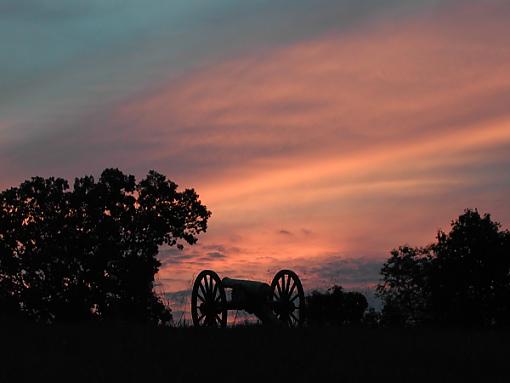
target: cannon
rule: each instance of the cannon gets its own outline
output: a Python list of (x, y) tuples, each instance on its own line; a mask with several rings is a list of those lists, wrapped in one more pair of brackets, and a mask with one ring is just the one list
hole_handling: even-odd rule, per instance
[[(303, 287), (297, 274), (290, 270), (280, 270), (274, 277), (270, 285), (264, 282), (236, 279), (226, 277), (222, 279), (213, 270), (204, 270), (197, 275), (193, 286), (191, 300), (191, 308), (192, 320), (195, 327), (226, 327), (227, 323), (228, 310), (243, 310), (256, 315), (264, 325), (292, 327), (299, 327), (303, 325), (304, 319), (305, 303)], [(231, 289), (230, 300), (227, 299), (226, 289)]]

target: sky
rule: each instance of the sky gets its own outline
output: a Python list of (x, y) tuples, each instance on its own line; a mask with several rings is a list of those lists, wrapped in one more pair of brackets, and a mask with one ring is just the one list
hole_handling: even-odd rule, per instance
[(338, 285), (367, 292), (377, 284), (380, 267), (392, 249), (402, 244), (425, 245), (433, 241), (438, 228), (444, 229), (467, 208), (477, 208), (510, 228), (510, 2), (503, 0), (258, 0), (248, 2), (237, 0), (1, 0), (0, 7), (0, 186), (3, 190), (35, 175), (72, 178), (88, 174), (96, 175), (111, 166), (142, 178), (151, 168), (163, 173), (184, 188), (193, 187), (212, 213), (208, 232), (200, 237), (198, 244), (183, 251), (162, 247), (158, 288), (172, 296), (181, 296), (201, 269), (212, 269), (224, 276), (270, 281), (279, 268), (291, 268), (299, 274), (306, 290)]

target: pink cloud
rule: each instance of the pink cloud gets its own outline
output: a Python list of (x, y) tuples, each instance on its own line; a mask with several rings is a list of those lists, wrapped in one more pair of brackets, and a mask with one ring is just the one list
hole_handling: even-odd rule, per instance
[(170, 254), (159, 276), (168, 290), (188, 289), (192, 276), (203, 268), (215, 268), (226, 275), (267, 280), (278, 267), (296, 267), (310, 287), (332, 283), (323, 276), (338, 276), (338, 283), (359, 287), (362, 277), (357, 283), (341, 271), (344, 259), (381, 260), (391, 248), (405, 242), (420, 245), (432, 241), (435, 231), (469, 206), (492, 212), (507, 225), (510, 221), (510, 207), (502, 203), (510, 190), (508, 171), (502, 170), (509, 163), (510, 133), (510, 47), (510, 7), (504, 1), (486, 1), (482, 7), (470, 1), (391, 25), (382, 23), (342, 33), (333, 32), (316, 39), (227, 61), (161, 84), (160, 88), (133, 97), (104, 119), (107, 127), (85, 140), (92, 149), (96, 141), (115, 147), (115, 142), (128, 143), (137, 150), (118, 148), (114, 157), (127, 166), (154, 167), (172, 177), (176, 170), (179, 183), (194, 186), (213, 213), (209, 231), (202, 239), (202, 244), (179, 255)]
[[(210, 231), (204, 238), (204, 243), (221, 243), (227, 246), (238, 246), (238, 251), (217, 259), (185, 260), (162, 271), (161, 275), (181, 274), (184, 281), (201, 268), (210, 267), (244, 277), (266, 277), (277, 265), (294, 264), (303, 270), (326, 262), (328, 253), (349, 258), (366, 255), (380, 259), (393, 247), (405, 242), (429, 243), (439, 227), (446, 228), (450, 219), (472, 205), (492, 211), (508, 222), (510, 211), (494, 203), (494, 195), (480, 189), (496, 181), (485, 171), (509, 160), (504, 148), (510, 148), (510, 71), (509, 7), (504, 2), (489, 2), (483, 8), (473, 5), (451, 9), (446, 13), (404, 20), (398, 25), (382, 25), (341, 35), (330, 34), (322, 38), (259, 55), (243, 57), (193, 73), (167, 85), (148, 97), (134, 100), (117, 111), (114, 121), (132, 125), (134, 134), (157, 142), (157, 150), (146, 154), (161, 163), (175, 155), (204, 157), (212, 165), (203, 172), (188, 175), (189, 183), (195, 186), (213, 212)], [(299, 232), (304, 224), (314, 235), (281, 236), (278, 231)], [(306, 282), (318, 284), (320, 278), (311, 276)], [(181, 289), (186, 283), (178, 283), (174, 289)]]

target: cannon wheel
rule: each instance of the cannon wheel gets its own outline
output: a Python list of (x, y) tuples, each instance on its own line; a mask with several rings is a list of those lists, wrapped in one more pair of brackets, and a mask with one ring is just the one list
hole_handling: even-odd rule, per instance
[(286, 325), (290, 327), (299, 327), (303, 325), (304, 321), (304, 314), (305, 304), (304, 291), (300, 280), (296, 273), (290, 270), (280, 270), (274, 277), (271, 286), (273, 295), (272, 295), (274, 311), (278, 319)]
[(193, 323), (195, 327), (226, 327), (227, 321), (226, 296), (224, 288), (219, 277), (214, 271), (208, 270), (203, 270), (196, 278), (193, 286), (191, 304), (191, 310)]

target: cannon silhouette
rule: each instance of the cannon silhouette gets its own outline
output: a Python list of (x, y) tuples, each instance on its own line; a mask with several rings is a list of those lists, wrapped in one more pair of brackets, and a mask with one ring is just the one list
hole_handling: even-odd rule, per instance
[[(298, 276), (292, 270), (280, 270), (274, 277), (271, 284), (256, 281), (227, 278), (220, 279), (216, 272), (209, 270), (203, 270), (196, 278), (193, 286), (191, 304), (191, 313), (194, 326), (199, 327), (226, 327), (227, 323), (228, 310), (244, 310), (257, 316), (263, 324), (277, 326), (298, 327), (303, 325), (305, 303), (303, 287)], [(231, 289), (231, 299), (227, 301), (227, 295), (225, 289)]]

